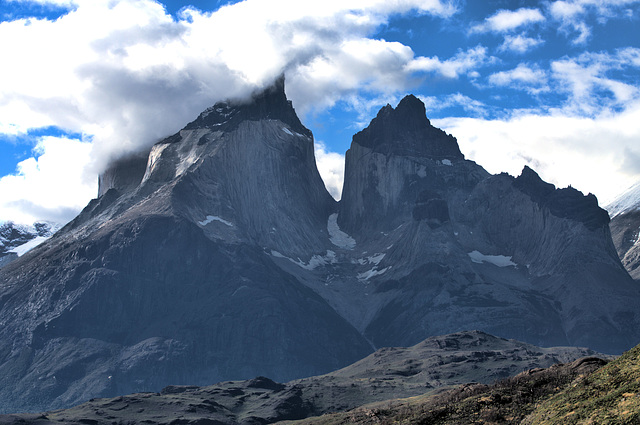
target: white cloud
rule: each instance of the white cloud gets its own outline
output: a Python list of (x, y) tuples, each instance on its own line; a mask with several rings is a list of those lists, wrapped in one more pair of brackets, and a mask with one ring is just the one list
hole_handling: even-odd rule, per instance
[(151, 0), (38, 0), (40, 4), (68, 7), (69, 11), (55, 20), (31, 18), (0, 22), (0, 40), (0, 55), (4, 63), (0, 70), (0, 133), (16, 135), (35, 128), (55, 126), (69, 132), (84, 134), (91, 143), (90, 167), (94, 177), (111, 159), (145, 147), (174, 132), (218, 100), (245, 97), (271, 81), (284, 71), (287, 75), (287, 92), (299, 113), (326, 107), (363, 89), (373, 95), (405, 89), (412, 77), (406, 65), (415, 58), (412, 49), (399, 43), (372, 39), (371, 35), (392, 16), (410, 12), (447, 18), (457, 11), (454, 0), (330, 0), (322, 2), (303, 2), (296, 0), (248, 0), (225, 6), (214, 12), (203, 12), (187, 7), (175, 18), (168, 14), (161, 3)]
[(435, 72), (446, 78), (457, 78), (462, 74), (474, 72), (476, 68), (494, 59), (487, 56), (487, 49), (483, 46), (479, 45), (466, 51), (459, 51), (454, 57), (444, 60), (440, 60), (437, 56), (431, 57), (418, 57), (407, 64), (406, 69), (409, 71)]
[(315, 140), (315, 155), (317, 167), (320, 174), (328, 191), (336, 200), (340, 200), (343, 186), (345, 162), (345, 155), (334, 152), (328, 151), (324, 143)]
[(542, 178), (561, 187), (572, 186), (586, 193), (591, 192), (597, 195), (601, 205), (606, 204), (626, 188), (640, 179), (640, 128), (637, 124), (640, 120), (640, 102), (635, 102), (619, 113), (604, 112), (593, 118), (576, 117), (559, 112), (545, 116), (527, 114), (504, 120), (486, 120), (474, 118), (454, 118), (435, 120), (436, 124), (457, 137), (462, 151), (468, 158), (474, 160), (492, 173), (507, 172), (513, 175), (519, 175), (524, 165), (529, 165), (540, 174)]
[(521, 63), (514, 69), (507, 71), (501, 71), (490, 75), (488, 80), (491, 85), (497, 86), (508, 87), (516, 89), (522, 89), (532, 94), (534, 94), (549, 90), (547, 76), (546, 72), (540, 69), (536, 66), (531, 66), (527, 64)]
[(568, 93), (569, 98), (565, 107), (577, 113), (592, 114), (607, 108), (623, 107), (640, 96), (640, 88), (635, 80), (626, 82), (608, 77), (613, 71), (626, 70), (634, 67), (638, 67), (640, 63), (637, 59), (640, 54), (640, 49), (634, 48), (625, 48), (612, 54), (606, 53), (585, 53), (575, 58), (565, 58), (551, 62), (551, 75), (557, 82), (556, 87), (558, 91)]
[(521, 34), (514, 36), (510, 35), (506, 35), (503, 44), (499, 48), (499, 50), (504, 51), (511, 51), (522, 54), (544, 43), (544, 41), (538, 38), (537, 39), (531, 38)]
[(471, 113), (476, 116), (485, 116), (488, 112), (485, 104), (460, 93), (456, 93), (445, 96), (419, 96), (420, 99), (425, 105), (427, 116), (429, 116), (431, 111), (439, 111), (453, 107), (460, 107), (467, 112)]
[[(0, 23), (0, 39), (13, 41), (0, 44), (0, 56), (5, 64), (0, 71), (0, 130), (13, 133), (24, 132), (30, 128), (55, 125), (71, 131), (92, 135), (95, 143), (94, 159), (102, 166), (109, 157), (135, 150), (175, 131), (212, 103), (223, 98), (247, 96), (285, 70), (299, 83), (292, 81), (290, 94), (297, 108), (304, 111), (319, 97), (328, 96), (311, 90), (338, 83), (338, 88), (324, 103), (329, 103), (342, 93), (363, 86), (378, 90), (389, 90), (389, 83), (401, 86), (408, 76), (403, 66), (414, 57), (411, 49), (400, 44), (369, 39), (368, 35), (394, 15), (412, 11), (446, 17), (457, 11), (452, 2), (436, 0), (364, 0), (312, 2), (289, 0), (248, 0), (223, 7), (212, 14), (189, 8), (183, 11), (177, 20), (168, 15), (161, 4), (151, 0), (74, 0), (72, 11), (56, 20), (26, 19)], [(326, 71), (326, 82), (309, 88), (304, 97), (294, 88)]]
[(34, 156), (19, 163), (15, 174), (0, 178), (0, 216), (4, 220), (11, 220), (16, 222), (29, 224), (37, 220), (49, 220), (54, 222), (63, 223), (71, 219), (86, 205), (87, 201), (97, 195), (97, 183), (95, 176), (85, 173), (84, 166), (89, 160), (91, 148), (90, 143), (73, 139), (49, 137), (43, 137), (34, 150)]
[(486, 18), (484, 22), (471, 28), (471, 32), (499, 32), (499, 33), (512, 31), (521, 27), (545, 21), (544, 15), (536, 8), (521, 8), (514, 11), (501, 9), (490, 17)]
[(623, 17), (632, 17), (635, 13), (630, 9), (623, 11), (624, 8), (640, 2), (640, 0), (559, 0), (553, 2), (548, 5), (548, 10), (551, 17), (561, 23), (559, 31), (569, 37), (573, 36), (572, 44), (579, 45), (585, 44), (591, 36), (592, 31), (590, 26), (586, 23), (588, 18), (593, 17), (598, 23), (602, 24), (606, 23), (609, 19)]

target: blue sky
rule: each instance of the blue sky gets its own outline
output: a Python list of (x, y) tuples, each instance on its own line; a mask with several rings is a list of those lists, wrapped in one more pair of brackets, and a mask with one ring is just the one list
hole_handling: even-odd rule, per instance
[(465, 155), (491, 171), (516, 175), (527, 164), (552, 183), (595, 193), (604, 204), (640, 178), (640, 0), (457, 1), (453, 0), (351, 0), (316, 2), (285, 0), (208, 1), (98, 0), (0, 0), (0, 52), (3, 64), (0, 74), (0, 220), (70, 220), (96, 193), (96, 176), (110, 160), (145, 147), (181, 128), (206, 107), (223, 98), (246, 96), (284, 71), (287, 79), (287, 92), (306, 126), (314, 132), (318, 166), (332, 195), (339, 197), (344, 155), (354, 133), (366, 126), (379, 108), (389, 103), (393, 106), (409, 92), (423, 99), (431, 122), (456, 136)]

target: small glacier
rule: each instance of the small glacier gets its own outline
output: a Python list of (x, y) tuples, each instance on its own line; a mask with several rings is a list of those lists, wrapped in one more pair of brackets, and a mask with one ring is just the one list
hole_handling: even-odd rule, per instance
[(50, 237), (38, 236), (33, 239), (8, 251), (11, 252), (16, 253), (19, 257), (23, 255), (27, 252), (36, 247), (49, 238)]
[(353, 249), (356, 245), (356, 241), (350, 236), (344, 232), (340, 230), (337, 222), (338, 214), (334, 213), (329, 216), (327, 225), (327, 229), (329, 234), (330, 240), (335, 246), (345, 249)]

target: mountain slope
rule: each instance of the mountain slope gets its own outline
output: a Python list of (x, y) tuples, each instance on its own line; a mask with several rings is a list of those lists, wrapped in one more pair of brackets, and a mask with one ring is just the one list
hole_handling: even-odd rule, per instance
[[(357, 331), (330, 308), (324, 300), (276, 265), (266, 252), (305, 249), (314, 244), (324, 247), (318, 236), (334, 203), (314, 168), (312, 139), (280, 120), (244, 120), (223, 132), (215, 125), (187, 129), (153, 147), (143, 178), (137, 186), (115, 178), (103, 179), (102, 194), (54, 238), (3, 269), (0, 278), (0, 338), (7, 343), (0, 347), (1, 411), (38, 410), (70, 405), (93, 397), (159, 389), (167, 384), (200, 384), (265, 375), (284, 380), (327, 372), (355, 361), (371, 351), (371, 347)], [(289, 108), (281, 86), (261, 96), (272, 96)], [(225, 106), (241, 115), (244, 104)]]

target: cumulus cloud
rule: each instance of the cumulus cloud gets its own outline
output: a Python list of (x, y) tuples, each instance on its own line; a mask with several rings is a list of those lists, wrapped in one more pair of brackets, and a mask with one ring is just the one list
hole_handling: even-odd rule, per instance
[(496, 32), (501, 33), (515, 30), (524, 26), (528, 26), (532, 24), (542, 22), (546, 19), (539, 9), (535, 8), (521, 8), (514, 11), (508, 10), (500, 10), (490, 17), (486, 18), (484, 22), (471, 28), (471, 32)]
[[(177, 130), (206, 107), (220, 99), (245, 97), (284, 71), (291, 76), (290, 94), (299, 110), (305, 111), (318, 100), (328, 106), (345, 92), (364, 86), (375, 89), (401, 86), (408, 76), (404, 65), (414, 57), (411, 49), (400, 44), (370, 39), (369, 35), (392, 15), (411, 11), (445, 17), (457, 11), (452, 2), (437, 0), (368, 0), (305, 2), (290, 0), (249, 0), (221, 7), (217, 12), (203, 12), (190, 8), (183, 10), (176, 20), (167, 14), (162, 5), (152, 0), (100, 0), (40, 1), (71, 6), (71, 10), (56, 20), (24, 19), (0, 23), (0, 39), (14, 41), (0, 45), (0, 55), (7, 64), (0, 72), (0, 131), (15, 134), (39, 127), (53, 126), (93, 136), (95, 169), (103, 167), (110, 158), (139, 149)], [(309, 81), (315, 82), (301, 95), (299, 88)], [(336, 87), (325, 94), (324, 89), (332, 84)]]
[(34, 149), (34, 156), (19, 163), (15, 175), (0, 177), (0, 217), (22, 223), (32, 223), (37, 220), (46, 220), (63, 223), (74, 217), (97, 192), (97, 183), (95, 176), (85, 172), (84, 166), (89, 160), (91, 149), (90, 143), (74, 139), (51, 137), (42, 137)]
[(329, 192), (336, 200), (340, 200), (343, 187), (345, 163), (345, 155), (329, 151), (324, 143), (316, 140), (315, 143), (315, 155), (317, 168), (324, 182), (325, 186)]
[(457, 137), (462, 151), (468, 158), (476, 161), (492, 173), (507, 172), (513, 175), (519, 175), (524, 165), (529, 165), (541, 174), (542, 178), (561, 187), (572, 186), (586, 193), (591, 192), (597, 195), (601, 205), (612, 201), (614, 197), (640, 179), (640, 169), (626, 166), (625, 162), (640, 157), (640, 127), (636, 124), (640, 119), (640, 102), (635, 102), (627, 107), (623, 112), (615, 114), (604, 112), (592, 118), (580, 117), (565, 114), (559, 111), (546, 115), (525, 114), (502, 120), (487, 120), (475, 118), (452, 118), (434, 121), (438, 125)]
[[(94, 177), (113, 159), (144, 148), (176, 131), (213, 103), (228, 98), (245, 98), (284, 72), (287, 76), (287, 92), (299, 113), (325, 108), (359, 90), (375, 95), (404, 89), (411, 83), (412, 71), (405, 66), (415, 58), (412, 49), (399, 43), (373, 39), (371, 35), (392, 16), (409, 12), (447, 18), (457, 11), (454, 0), (330, 0), (322, 2), (303, 2), (296, 0), (248, 0), (225, 5), (214, 12), (203, 12), (193, 8), (183, 9), (176, 18), (168, 14), (161, 3), (150, 0), (11, 0), (69, 9), (55, 20), (28, 18), (0, 22), (0, 39), (12, 41), (0, 44), (0, 56), (5, 66), (0, 67), (0, 133), (13, 136), (44, 127), (57, 127), (70, 133), (83, 134), (92, 152), (84, 162)], [(36, 162), (55, 154), (53, 143), (42, 143), (40, 154), (31, 158)], [(5, 187), (16, 177), (31, 182), (20, 170), (16, 176), (7, 177)]]

